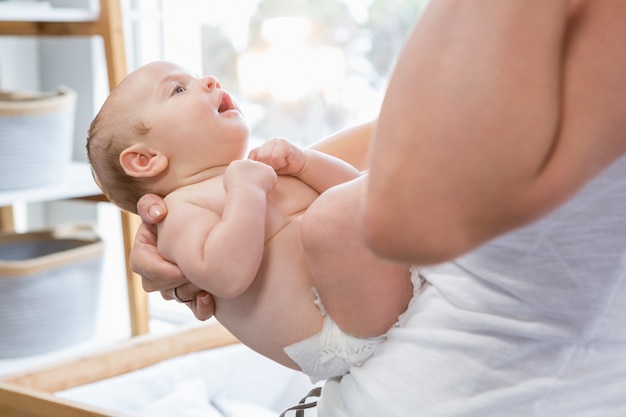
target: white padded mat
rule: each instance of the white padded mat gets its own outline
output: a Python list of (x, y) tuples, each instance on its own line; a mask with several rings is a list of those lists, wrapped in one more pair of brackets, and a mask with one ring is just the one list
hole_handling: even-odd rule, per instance
[(60, 397), (133, 416), (148, 417), (170, 416), (185, 417), (257, 417), (276, 416), (283, 410), (297, 403), (313, 386), (305, 375), (277, 364), (242, 345), (233, 345), (217, 349), (194, 353), (171, 359), (134, 372), (56, 393)]

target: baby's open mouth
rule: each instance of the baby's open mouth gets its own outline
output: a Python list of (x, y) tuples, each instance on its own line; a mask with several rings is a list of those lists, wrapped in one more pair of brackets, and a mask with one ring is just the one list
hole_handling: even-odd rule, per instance
[(230, 110), (234, 110), (235, 108), (232, 100), (229, 94), (225, 92), (223, 92), (221, 100), (220, 105), (218, 108), (218, 113), (222, 113)]

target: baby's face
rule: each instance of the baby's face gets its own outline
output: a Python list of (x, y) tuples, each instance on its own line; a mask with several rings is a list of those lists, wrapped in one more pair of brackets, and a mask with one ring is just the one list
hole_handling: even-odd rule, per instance
[(234, 99), (222, 88), (218, 80), (211, 76), (198, 78), (183, 68), (168, 62), (154, 62), (140, 68), (127, 77), (122, 90), (131, 111), (151, 129), (146, 136), (146, 142), (164, 152), (173, 164), (181, 161), (192, 170), (198, 168), (226, 165), (233, 160), (243, 158), (248, 145), (249, 127)]

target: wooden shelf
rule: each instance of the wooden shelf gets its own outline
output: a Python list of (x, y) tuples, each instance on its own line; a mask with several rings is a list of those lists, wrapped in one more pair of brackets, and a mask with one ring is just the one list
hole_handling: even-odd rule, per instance
[(88, 197), (101, 198), (105, 201), (100, 190), (95, 183), (91, 175), (89, 163), (73, 162), (66, 169), (64, 182), (59, 183), (46, 186), (15, 190), (0, 190), (0, 207), (13, 205), (17, 202), (41, 202), (70, 199)]
[[(57, 36), (64, 37), (99, 36), (103, 39), (109, 85), (111, 91), (127, 74), (121, 5), (121, 0), (99, 0), (97, 10), (69, 8), (54, 8), (45, 2), (0, 2), (0, 35), (15, 36)], [(73, 164), (68, 171), (68, 176), (64, 182), (55, 186), (7, 192), (0, 191), (0, 229), (6, 229), (14, 220), (10, 206), (17, 201), (47, 201), (74, 198), (90, 199), (98, 201), (101, 194), (92, 179), (87, 165)], [(123, 233), (132, 334), (136, 335), (148, 333), (148, 318), (147, 299), (141, 285), (141, 278), (131, 270), (128, 261), (139, 221), (138, 217), (126, 212), (121, 212)]]
[(0, 22), (5, 21), (38, 22), (81, 22), (94, 21), (98, 20), (99, 15), (99, 11), (82, 8), (59, 8), (53, 7), (47, 2), (28, 2), (4, 1), (0, 3)]
[(59, 36), (64, 37), (87, 36), (100, 36), (104, 41), (109, 86), (111, 90), (125, 77), (127, 69), (124, 43), (123, 26), (121, 18), (121, 6), (119, 0), (99, 0), (99, 10), (71, 8), (53, 8), (45, 3), (37, 2), (0, 2), (0, 35), (15, 36)]

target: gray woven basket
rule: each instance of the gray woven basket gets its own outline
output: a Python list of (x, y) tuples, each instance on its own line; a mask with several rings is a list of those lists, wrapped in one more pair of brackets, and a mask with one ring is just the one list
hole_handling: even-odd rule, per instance
[(10, 234), (0, 235), (0, 357), (15, 357), (42, 353), (65, 347), (92, 337), (96, 325), (99, 307), (103, 244), (90, 227), (70, 225), (46, 231), (21, 234)]
[(58, 92), (50, 94), (40, 93), (0, 93), (0, 190), (18, 189), (49, 185), (63, 181), (66, 167), (71, 162), (74, 127), (74, 120), (76, 96), (75, 92), (62, 86)]

